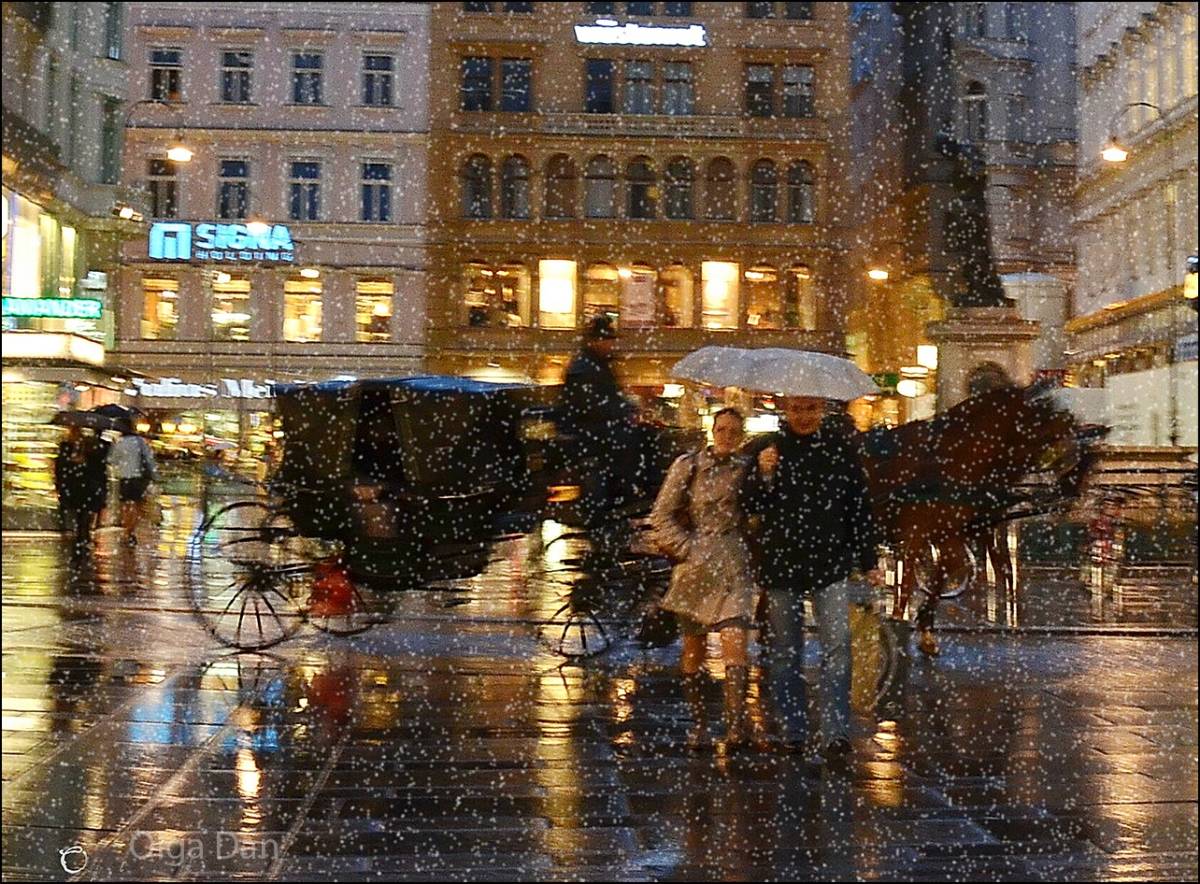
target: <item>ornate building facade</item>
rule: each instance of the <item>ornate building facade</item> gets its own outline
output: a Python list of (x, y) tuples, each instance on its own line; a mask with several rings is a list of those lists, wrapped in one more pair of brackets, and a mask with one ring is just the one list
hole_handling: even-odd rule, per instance
[(588, 318), (603, 312), (615, 318), (622, 335), (618, 356), (623, 380), (648, 398), (662, 394), (673, 361), (705, 343), (794, 346), (840, 353), (844, 351), (848, 78), (847, 3), (501, 3), (435, 3), (432, 14), (428, 362), (441, 371), (557, 382)]

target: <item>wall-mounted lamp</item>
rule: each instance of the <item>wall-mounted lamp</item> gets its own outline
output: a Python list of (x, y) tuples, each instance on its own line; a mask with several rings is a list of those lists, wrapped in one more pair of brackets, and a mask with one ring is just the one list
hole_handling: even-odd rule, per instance
[(880, 282), (888, 280), (890, 275), (888, 270), (882, 268), (875, 267), (868, 269), (867, 276), (873, 281)]

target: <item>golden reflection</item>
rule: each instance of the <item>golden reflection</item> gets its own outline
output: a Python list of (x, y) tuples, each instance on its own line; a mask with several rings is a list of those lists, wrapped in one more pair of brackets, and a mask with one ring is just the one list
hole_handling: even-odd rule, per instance
[[(544, 791), (540, 815), (549, 821), (553, 837), (547, 839), (547, 849), (557, 864), (569, 864), (587, 846), (585, 840), (586, 829), (582, 825), (582, 801), (587, 787), (582, 777), (583, 761), (579, 753), (579, 736), (575, 728), (578, 721), (583, 680), (576, 676), (569, 680), (563, 669), (545, 671), (538, 677), (533, 714), (539, 731), (535, 751), (537, 781)], [(576, 687), (576, 696), (572, 696), (572, 686)]]
[(237, 788), (240, 797), (245, 800), (256, 800), (259, 796), (261, 781), (261, 772), (256, 764), (252, 751), (247, 747), (243, 746), (238, 749), (235, 763)]

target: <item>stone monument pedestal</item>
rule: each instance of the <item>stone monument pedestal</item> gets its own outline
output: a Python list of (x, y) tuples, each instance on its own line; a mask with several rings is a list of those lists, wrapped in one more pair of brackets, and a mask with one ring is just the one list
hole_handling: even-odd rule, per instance
[(937, 411), (945, 411), (967, 398), (972, 376), (982, 372), (995, 372), (1000, 368), (1014, 384), (1023, 385), (1030, 383), (1034, 377), (1033, 344), (1041, 334), (1038, 321), (1021, 319), (1015, 306), (1000, 307), (957, 307), (949, 309), (944, 320), (926, 326), (928, 336), (938, 347)]

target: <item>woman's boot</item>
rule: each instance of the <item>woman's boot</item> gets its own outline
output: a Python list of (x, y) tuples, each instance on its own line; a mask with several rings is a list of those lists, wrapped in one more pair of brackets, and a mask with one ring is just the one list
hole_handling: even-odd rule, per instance
[(684, 698), (689, 710), (691, 721), (687, 734), (686, 741), (688, 748), (692, 750), (701, 750), (710, 747), (708, 731), (707, 709), (705, 703), (703, 685), (704, 677), (702, 670), (694, 673), (690, 673), (682, 675), (682, 689)]
[(748, 677), (748, 668), (744, 666), (726, 666), (724, 696), (726, 731), (726, 744), (728, 748), (744, 747), (748, 742), (748, 736), (746, 716), (746, 700)]

